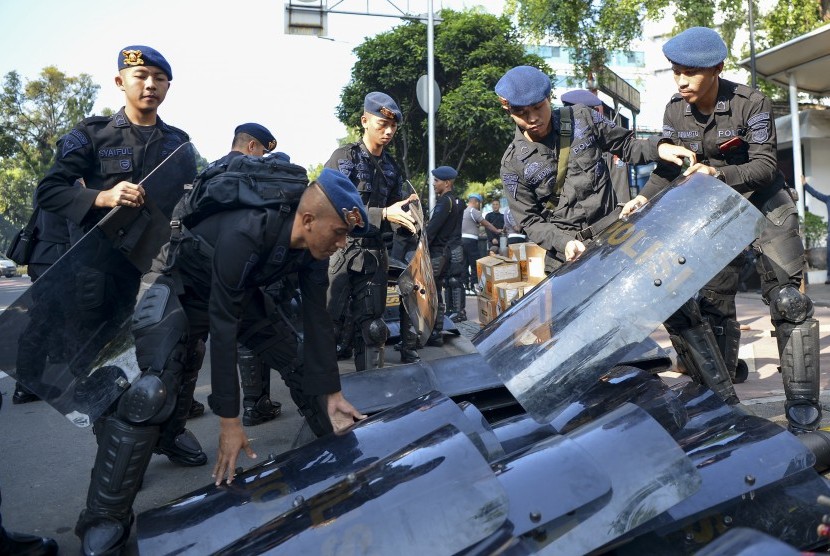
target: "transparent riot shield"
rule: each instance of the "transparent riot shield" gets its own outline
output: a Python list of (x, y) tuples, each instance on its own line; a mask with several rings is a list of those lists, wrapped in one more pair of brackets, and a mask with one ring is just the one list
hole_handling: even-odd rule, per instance
[(407, 267), (399, 277), (397, 286), (405, 309), (409, 315), (421, 344), (425, 344), (435, 324), (438, 303), (437, 290), (433, 274), (427, 238), (424, 225), (424, 216), (419, 202), (413, 202), (408, 205), (410, 213), (414, 219), (418, 230), (419, 240), (414, 254)]
[(527, 412), (540, 422), (547, 422), (564, 404), (581, 395), (618, 362), (632, 346), (642, 341), (757, 237), (762, 215), (739, 194), (716, 179), (697, 173), (678, 180), (638, 212), (612, 225), (599, 235), (578, 260), (560, 268), (475, 337), (473, 343)]
[[(141, 273), (147, 270), (153, 258), (170, 236), (170, 221), (173, 208), (195, 176), (196, 150), (190, 142), (180, 146), (140, 182), (145, 191), (145, 204), (138, 208), (120, 206), (113, 209), (12, 304), (0, 316), (0, 368), (58, 410), (77, 426), (87, 427), (111, 405), (138, 374), (130, 325)], [(90, 295), (105, 290), (106, 296)]]

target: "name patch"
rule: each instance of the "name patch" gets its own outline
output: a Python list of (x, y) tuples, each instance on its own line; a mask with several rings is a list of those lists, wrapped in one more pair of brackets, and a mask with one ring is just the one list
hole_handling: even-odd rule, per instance
[(124, 156), (133, 154), (133, 148), (128, 146), (120, 147), (104, 148), (100, 149), (98, 154), (100, 158), (110, 158)]

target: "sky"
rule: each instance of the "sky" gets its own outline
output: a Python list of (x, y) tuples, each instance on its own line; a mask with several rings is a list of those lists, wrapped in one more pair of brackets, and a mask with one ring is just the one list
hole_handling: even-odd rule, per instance
[[(229, 152), (235, 126), (252, 120), (268, 127), (278, 140), (278, 150), (288, 153), (296, 163), (306, 166), (325, 162), (347, 131), (334, 115), (340, 94), (350, 77), (356, 58), (351, 51), (366, 39), (403, 23), (397, 18), (329, 13), (327, 38), (287, 35), (284, 29), (284, 0), (249, 0), (221, 3), (207, 0), (136, 0), (127, 3), (98, 0), (0, 0), (0, 77), (15, 69), (25, 80), (35, 80), (42, 69), (51, 64), (72, 77), (86, 72), (100, 88), (93, 111), (98, 114), (105, 108), (119, 109), (123, 104), (123, 94), (114, 84), (120, 50), (127, 45), (144, 44), (161, 51), (172, 67), (173, 79), (166, 99), (158, 111), (163, 121), (187, 131), (202, 156), (211, 161)], [(502, 3), (497, 0), (435, 0), (435, 10), (445, 7), (460, 10), (481, 4), (492, 13), (500, 14)], [(391, 4), (385, 0), (346, 0), (337, 7), (343, 11), (381, 10), (387, 14)], [(393, 0), (409, 13), (426, 13), (427, 0)]]

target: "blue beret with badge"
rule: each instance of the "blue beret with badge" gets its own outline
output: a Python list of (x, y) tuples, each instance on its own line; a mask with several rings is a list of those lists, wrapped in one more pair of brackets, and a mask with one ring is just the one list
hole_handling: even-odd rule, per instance
[(260, 124), (254, 123), (245, 123), (236, 127), (234, 134), (235, 136), (241, 133), (246, 133), (254, 138), (262, 144), (267, 152), (272, 151), (277, 145), (277, 141), (269, 130)]
[(456, 179), (458, 175), (457, 171), (453, 168), (449, 166), (441, 166), (436, 168), (431, 172), (437, 179), (444, 180), (452, 180)]
[(400, 109), (395, 101), (387, 94), (380, 92), (371, 92), (365, 96), (364, 103), (364, 112), (369, 113), (381, 118), (392, 119), (399, 123), (402, 121), (402, 115)]
[(160, 68), (172, 82), (172, 71), (170, 65), (164, 57), (156, 50), (150, 47), (142, 45), (132, 45), (124, 48), (119, 52), (118, 63), (118, 70), (141, 66), (152, 66)]
[(577, 104), (582, 104), (591, 107), (597, 107), (602, 105), (602, 101), (594, 94), (587, 90), (583, 89), (575, 89), (562, 94), (561, 100), (565, 106)]
[(338, 171), (328, 168), (324, 168), (316, 181), (321, 188), (340, 216), (349, 227), (349, 234), (353, 236), (362, 236), (369, 232), (370, 226), (364, 204), (355, 186), (348, 178)]
[(549, 76), (537, 68), (530, 66), (517, 66), (507, 71), (497, 83), (494, 89), (497, 95), (503, 99), (510, 106), (530, 106), (536, 104), (549, 97), (551, 93), (551, 82)]
[(705, 27), (692, 27), (678, 34), (663, 45), (663, 52), (670, 62), (690, 68), (709, 68), (714, 67), (724, 61), (728, 54), (726, 45), (718, 33), (712, 29)]

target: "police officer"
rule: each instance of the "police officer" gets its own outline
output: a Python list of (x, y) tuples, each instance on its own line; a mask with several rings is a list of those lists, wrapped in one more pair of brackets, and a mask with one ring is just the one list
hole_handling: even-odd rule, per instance
[[(454, 182), (458, 175), (456, 170), (449, 166), (441, 166), (432, 170), (435, 191), (438, 196), (426, 229), (435, 284), (440, 284), (446, 279), (453, 306), (457, 310), (464, 307), (464, 292), (461, 277), (463, 273), (463, 249), (460, 243), (460, 233), (464, 207), (453, 191)], [(435, 324), (427, 344), (433, 346), (443, 346), (443, 321), (446, 307), (440, 286), (438, 290), (439, 301)]]
[[(499, 199), (495, 199), (491, 201), (491, 211), (485, 215), (485, 220), (491, 224), (497, 229), (504, 231), (504, 216), (501, 212), (501, 204)], [(488, 250), (494, 246), (498, 249), (500, 246), (500, 239), (502, 234), (497, 234), (487, 229), (486, 232), (488, 243)]]
[[(373, 232), (362, 238), (350, 238), (345, 248), (337, 252), (330, 261), (329, 313), (333, 316), (340, 338), (337, 344), (344, 345), (344, 335), (353, 336), (356, 371), (382, 367), (384, 362), (384, 348), (388, 330), (382, 317), (385, 310), (388, 261), (383, 235), (393, 232), (392, 225), (401, 225), (415, 233), (414, 220), (404, 208), (410, 199), (403, 199), (401, 171), (385, 148), (391, 141), (403, 116), (393, 98), (381, 92), (371, 92), (364, 98), (364, 112), (360, 120), (364, 131), (361, 140), (341, 147), (334, 151), (325, 166), (339, 171), (350, 179), (363, 199)], [(354, 333), (347, 325), (354, 322)]]
[[(481, 256), (479, 245), (479, 226), (484, 226), (485, 230), (498, 236), (502, 231), (485, 219), (481, 212), (484, 197), (477, 193), (468, 194), (467, 205), (463, 212), (461, 228), (461, 241), (465, 256), (466, 288), (473, 292), (477, 278), (476, 273), (476, 262)], [(462, 300), (462, 304), (456, 307), (459, 309), (457, 319), (466, 320), (465, 300)]]
[[(606, 223), (603, 219), (611, 214), (618, 202), (610, 181), (608, 169), (602, 157), (603, 151), (609, 151), (630, 162), (643, 162), (656, 158), (657, 154), (654, 144), (644, 140), (636, 140), (632, 131), (623, 128), (582, 104), (552, 111), (550, 100), (551, 87), (550, 78), (535, 67), (519, 66), (511, 69), (496, 83), (495, 90), (502, 105), (517, 125), (515, 136), (502, 158), (501, 174), (512, 215), (529, 239), (547, 250), (546, 271), (551, 271), (580, 255), (585, 249), (584, 242), (612, 222), (615, 216)], [(661, 147), (661, 154), (681, 165), (680, 156), (691, 156), (690, 152), (683, 148), (666, 145)]]
[[(116, 553), (129, 537), (133, 502), (161, 425), (171, 417), (175, 400), (169, 396), (185, 374), (193, 344), (211, 338), (211, 392), (207, 402), (220, 421), (219, 451), (213, 474), (216, 484), (232, 482), (240, 450), (256, 458), (239, 417), (240, 401), (236, 345), (241, 340), (271, 367), (279, 370), (301, 412), (317, 435), (341, 430), (364, 417), (342, 396), (336, 359), (333, 326), (326, 310), (327, 258), (345, 244), (347, 233), (364, 233), (368, 228), (365, 211), (353, 185), (337, 172), (326, 170), (305, 190), (297, 206), (285, 205), (289, 210), (253, 207), (222, 211), (206, 217), (165, 246), (142, 279), (142, 291), (133, 320), (137, 362), (143, 373), (119, 400), (117, 410), (104, 421), (101, 444), (109, 448), (98, 453), (101, 464), (93, 473), (86, 509), (80, 516), (76, 529), (88, 554)], [(299, 362), (297, 341), (284, 321), (270, 320), (262, 287), (297, 272), (302, 293), (305, 328), (303, 362)]]
[[(799, 291), (804, 260), (804, 248), (799, 236), (797, 209), (777, 165), (775, 127), (769, 99), (755, 89), (720, 78), (728, 48), (715, 30), (695, 26), (675, 36), (662, 47), (671, 65), (678, 91), (666, 106), (662, 142), (686, 146), (696, 153), (697, 162), (684, 173), (700, 172), (716, 177), (748, 198), (766, 217), (763, 228), (752, 246), (758, 255), (756, 267), (761, 279), (763, 300), (769, 305), (772, 323), (775, 328), (786, 397), (785, 409), (790, 431), (797, 433), (815, 430), (819, 425), (822, 413), (819, 401), (819, 332), (811, 299)], [(737, 290), (739, 266), (730, 265), (700, 291), (699, 302), (688, 303), (666, 323), (674, 345), (687, 368), (700, 375), (724, 398), (735, 395), (727, 375), (735, 367), (740, 329), (735, 319), (734, 296)], [(676, 167), (659, 164), (641, 193), (625, 206), (624, 214), (639, 207), (681, 173)]]
[[(132, 45), (119, 50), (115, 83), (124, 93), (125, 106), (112, 116), (86, 118), (58, 141), (56, 160), (37, 187), (36, 198), (42, 209), (53, 212), (69, 220), (71, 237), (74, 241), (89, 230), (114, 207), (140, 207), (144, 202), (144, 190), (139, 182), (189, 138), (186, 133), (163, 122), (158, 116), (158, 108), (165, 99), (172, 80), (172, 70), (167, 60), (155, 49), (141, 45)], [(110, 338), (93, 332), (99, 328), (114, 335), (133, 310), (141, 274), (116, 248), (104, 248), (98, 266), (78, 268), (75, 273), (76, 297), (80, 302), (73, 315), (73, 325), (66, 328), (76, 347), (85, 345), (92, 336), (100, 343), (85, 351), (86, 357), (76, 357), (72, 371), (78, 376), (88, 372), (91, 360)], [(156, 449), (176, 464), (188, 466), (205, 465), (207, 459), (195, 437), (184, 427), (191, 405), (198, 369), (192, 369), (182, 386), (176, 413), (180, 418), (163, 431)], [(179, 176), (170, 182), (170, 187), (181, 188), (194, 179), (196, 167), (194, 161), (179, 168)], [(72, 187), (77, 178), (83, 178), (86, 187)]]
[[(617, 156), (609, 152), (604, 152), (603, 157), (610, 173), (610, 177), (618, 202), (626, 202), (631, 199), (631, 195), (629, 185), (629, 166)], [(583, 89), (574, 89), (562, 94), (561, 99), (564, 106), (572, 106), (576, 104), (582, 104), (591, 108), (604, 115), (606, 114), (604, 105), (601, 99), (590, 91)]]
[[(242, 344), (238, 344), (238, 363), (243, 393), (243, 425), (254, 426), (273, 420), (281, 414), (281, 403), (270, 400), (270, 369), (263, 360)], [(250, 122), (238, 125), (235, 129), (231, 152), (212, 164), (216, 165), (227, 164), (235, 157), (244, 155), (260, 157), (269, 153), (278, 146), (275, 137), (264, 125)]]

